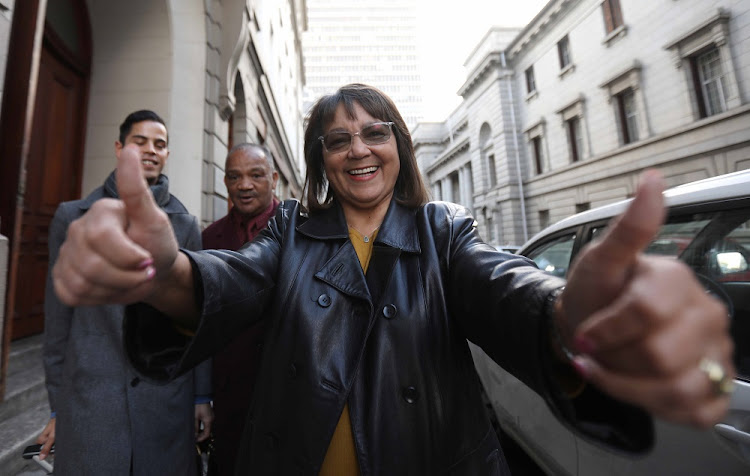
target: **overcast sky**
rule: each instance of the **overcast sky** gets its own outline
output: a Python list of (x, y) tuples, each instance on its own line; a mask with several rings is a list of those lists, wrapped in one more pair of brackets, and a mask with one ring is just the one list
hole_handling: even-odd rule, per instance
[(423, 60), (422, 68), (424, 85), (425, 107), (425, 121), (444, 121), (460, 102), (460, 97), (455, 94), (467, 77), (463, 65), (468, 56), (491, 26), (516, 27), (523, 27), (538, 13), (548, 0), (419, 0), (420, 10), (418, 15), (421, 25), (421, 49)]

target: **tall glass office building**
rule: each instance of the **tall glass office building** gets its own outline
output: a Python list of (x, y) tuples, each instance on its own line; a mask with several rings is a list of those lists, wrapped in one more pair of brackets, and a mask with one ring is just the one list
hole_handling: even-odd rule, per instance
[(321, 95), (333, 92), (341, 85), (353, 82), (363, 82), (380, 88), (394, 100), (409, 127), (413, 127), (423, 116), (423, 99), (417, 36), (417, 9), (416, 0), (380, 0), (376, 2), (353, 2), (349, 0), (307, 0), (308, 18), (308, 30), (303, 35), (303, 46), (306, 82), (306, 108)]

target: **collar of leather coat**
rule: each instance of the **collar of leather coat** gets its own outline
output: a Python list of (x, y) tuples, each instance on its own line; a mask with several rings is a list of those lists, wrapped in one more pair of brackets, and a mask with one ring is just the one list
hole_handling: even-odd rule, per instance
[[(416, 209), (407, 208), (392, 200), (381, 225), (374, 244), (382, 244), (397, 248), (405, 252), (420, 253), (421, 251), (415, 217)], [(297, 231), (312, 238), (324, 240), (329, 239), (348, 239), (349, 234), (344, 213), (338, 202), (334, 200), (331, 206), (327, 209), (310, 214), (308, 219), (296, 227)]]

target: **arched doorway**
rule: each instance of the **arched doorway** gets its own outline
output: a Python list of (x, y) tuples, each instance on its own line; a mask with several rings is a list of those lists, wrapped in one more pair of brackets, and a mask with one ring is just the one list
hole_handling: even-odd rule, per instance
[(44, 325), (44, 292), (48, 263), (47, 237), (49, 225), (59, 202), (78, 198), (80, 193), (91, 55), (91, 35), (88, 13), (84, 0), (48, 0), (44, 36), (40, 60), (33, 119), (26, 163), (26, 178), (20, 227), (20, 242), (16, 248), (17, 262), (12, 314), (10, 326), (11, 340), (42, 332)]

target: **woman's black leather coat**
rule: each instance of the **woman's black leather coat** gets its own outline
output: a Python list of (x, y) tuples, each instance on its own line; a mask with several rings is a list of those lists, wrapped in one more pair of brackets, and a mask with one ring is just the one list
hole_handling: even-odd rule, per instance
[[(500, 253), (480, 240), (474, 220), (465, 208), (447, 203), (430, 203), (414, 211), (392, 203), (377, 236), (367, 275), (363, 274), (339, 206), (307, 218), (296, 201), (283, 202), (267, 230), (237, 253), (218, 251), (190, 253), (204, 316), (185, 354), (182, 340), (173, 336), (172, 349), (165, 349), (169, 328), (146, 311), (132, 312), (126, 324), (132, 363), (144, 373), (160, 379), (183, 371), (198, 363), (255, 320), (266, 318), (266, 336), (262, 368), (244, 437), (237, 474), (317, 474), (344, 404), (348, 401), (358, 460), (363, 475), (429, 474), (482, 475), (506, 474), (504, 456), (489, 423), (466, 338), (483, 348), (497, 362), (544, 396), (557, 414), (581, 428), (575, 408), (555, 396), (555, 386), (548, 382), (546, 315), (547, 296), (564, 283), (543, 273), (524, 257)], [(622, 443), (622, 432), (635, 435), (635, 447), (649, 446), (649, 420), (631, 408), (630, 414), (640, 415), (638, 422), (597, 426), (595, 434), (607, 442)], [(621, 405), (610, 401), (608, 406), (622, 412)], [(595, 422), (606, 410), (596, 412)]]

